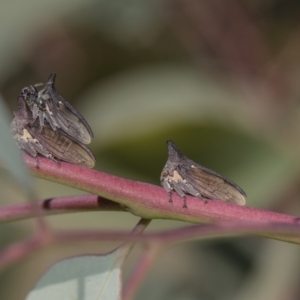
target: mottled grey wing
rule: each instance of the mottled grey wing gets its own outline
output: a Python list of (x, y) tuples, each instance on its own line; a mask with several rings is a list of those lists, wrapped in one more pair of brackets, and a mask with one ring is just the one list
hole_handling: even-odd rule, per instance
[(243, 205), (246, 203), (244, 191), (235, 184), (215, 172), (210, 170), (203, 167), (202, 168), (192, 165), (187, 167), (181, 166), (178, 169), (179, 174), (198, 191), (203, 197), (225, 201), (227, 201), (241, 205)]
[(54, 101), (51, 97), (46, 100), (50, 111), (53, 113), (53, 116), (61, 129), (71, 136), (76, 140), (84, 144), (90, 144), (92, 137), (92, 132), (89, 126), (82, 116), (80, 119), (78, 116), (79, 113), (75, 114), (66, 107), (65, 102)]
[(59, 131), (55, 132), (49, 127), (46, 126), (41, 129), (37, 127), (33, 127), (28, 130), (33, 137), (35, 138), (56, 158), (63, 161), (88, 167), (89, 168), (93, 168), (95, 164), (95, 158), (91, 151), (86, 147), (73, 140), (69, 137), (63, 134)]
[(51, 73), (43, 90), (40, 91), (41, 94), (45, 92), (48, 93), (55, 103), (63, 103), (66, 108), (74, 115), (78, 118), (88, 132), (91, 138), (92, 136), (93, 138), (93, 133), (88, 123), (80, 113), (67, 101), (61, 96), (59, 94), (56, 90), (54, 86), (56, 77), (56, 73)]

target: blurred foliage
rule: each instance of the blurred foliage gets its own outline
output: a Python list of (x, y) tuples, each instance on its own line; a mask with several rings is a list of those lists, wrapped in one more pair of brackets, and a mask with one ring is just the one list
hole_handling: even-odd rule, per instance
[[(96, 136), (90, 146), (97, 157), (96, 169), (129, 178), (159, 184), (159, 174), (167, 158), (166, 139), (172, 139), (186, 156), (236, 181), (248, 194), (248, 205), (299, 215), (300, 112), (299, 107), (300, 51), (299, 34), (299, 2), (278, 0), (264, 2), (249, 0), (212, 1), (196, 0), (134, 1), (111, 0), (101, 1), (58, 0), (46, 1), (29, 0), (25, 1), (3, 1), (0, 5), (1, 16), (0, 37), (0, 88), (10, 110), (15, 109), (17, 96), (24, 86), (45, 81), (51, 71), (57, 72), (57, 88), (61, 95), (78, 109), (90, 123)], [(163, 253), (139, 292), (138, 299), (180, 299), (281, 299), (282, 294), (287, 299), (299, 299), (299, 250), (296, 246), (260, 239), (245, 238), (233, 240), (204, 242), (178, 246)], [(74, 255), (75, 249), (55, 249), (45, 252), (2, 275), (0, 290), (0, 299), (21, 299), (46, 266), (57, 259)], [(46, 218), (56, 228), (131, 228), (138, 218), (124, 213), (81, 213)], [(1, 204), (25, 201), (25, 195), (13, 186), (7, 173), (1, 172)], [(40, 197), (49, 197), (78, 193), (78, 191), (36, 179), (35, 184)], [(7, 243), (30, 230), (29, 222), (16, 222), (13, 230), (4, 226), (1, 243)], [(184, 226), (182, 222), (154, 221), (150, 228), (158, 229)], [(76, 254), (97, 251), (99, 247), (78, 247)], [(129, 272), (136, 259), (133, 253), (124, 272)], [(280, 284), (272, 274), (282, 274)]]

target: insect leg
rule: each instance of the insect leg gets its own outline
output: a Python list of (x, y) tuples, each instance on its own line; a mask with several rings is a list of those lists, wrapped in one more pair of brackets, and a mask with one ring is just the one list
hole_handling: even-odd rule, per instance
[(172, 190), (168, 192), (169, 198), (168, 202), (171, 203), (173, 202), (172, 197)]
[(167, 192), (169, 196), (169, 201), (168, 199), (169, 204), (171, 202), (173, 202), (172, 199), (172, 192), (173, 188), (167, 178), (163, 178), (161, 182), (163, 186), (163, 187)]
[(186, 200), (186, 196), (185, 195), (181, 198), (183, 198), (183, 204), (184, 202), (183, 207), (183, 208), (187, 208)]
[(36, 169), (39, 169), (39, 157), (38, 154), (35, 158), (36, 163), (36, 167), (35, 165)]
[(180, 181), (176, 182), (174, 180), (173, 184), (173, 188), (177, 194), (181, 196), (183, 200), (184, 204), (183, 207), (186, 208), (187, 208), (186, 201), (185, 191), (182, 189)]

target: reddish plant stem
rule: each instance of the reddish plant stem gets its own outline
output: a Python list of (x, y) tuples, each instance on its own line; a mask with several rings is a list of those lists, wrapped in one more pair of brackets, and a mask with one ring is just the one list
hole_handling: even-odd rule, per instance
[(231, 223), (225, 223), (205, 225), (199, 225), (159, 232), (140, 234), (134, 234), (122, 231), (65, 231), (54, 233), (53, 237), (57, 242), (62, 243), (81, 241), (92, 241), (96, 240), (107, 241), (127, 241), (135, 242), (139, 241), (148, 242), (157, 242), (165, 244), (171, 244), (215, 237), (222, 237), (246, 235), (258, 235), (285, 234), (287, 240), (300, 244), (300, 226), (296, 225), (282, 224), (257, 224), (251, 223), (245, 224), (229, 222)]
[[(42, 215), (50, 215), (55, 214), (70, 213), (82, 211), (125, 211), (125, 209), (117, 203), (101, 197), (96, 195), (91, 195), (88, 194), (84, 195), (80, 195), (63, 197), (59, 197), (42, 200), (37, 202), (39, 208)], [(19, 203), (0, 207), (0, 223), (10, 221), (33, 217), (34, 217), (36, 212), (32, 204), (33, 203)]]
[[(145, 183), (128, 180), (93, 170), (62, 162), (59, 164), (45, 158), (39, 158), (39, 169), (36, 168), (36, 163), (34, 158), (24, 154), (24, 160), (36, 176), (61, 183), (93, 193), (112, 200), (119, 203), (132, 213), (146, 219), (153, 219), (158, 218), (179, 220), (196, 223), (230, 221), (243, 221), (243, 223), (252, 222), (270, 223), (274, 222), (279, 223), (300, 224), (300, 219), (297, 217), (281, 214), (269, 211), (259, 210), (254, 208), (235, 205), (221, 201), (211, 200), (205, 202), (198, 198), (194, 197), (187, 197), (188, 208), (181, 207), (183, 203), (181, 198), (173, 193), (173, 203), (168, 203), (168, 194), (160, 187)], [(272, 230), (270, 234), (264, 233), (256, 233), (262, 236), (298, 243), (300, 238), (296, 237), (274, 235)]]
[(293, 243), (300, 244), (300, 228), (299, 224), (265, 223), (227, 222), (222, 222), (217, 224), (195, 225), (176, 229), (150, 233), (138, 234), (134, 234), (121, 231), (61, 231), (56, 233), (52, 233), (53, 237), (57, 242), (66, 243), (76, 241), (92, 241), (96, 240), (107, 241), (133, 241), (156, 242), (162, 242), (168, 244), (180, 243), (182, 242), (207, 238), (217, 237), (223, 237), (245, 235), (271, 236), (272, 238), (282, 240)]
[[(138, 236), (143, 234), (144, 231), (150, 223), (152, 221), (149, 219), (145, 219), (141, 218), (137, 225), (134, 228), (131, 232), (130, 235)], [(119, 248), (120, 252), (120, 256), (124, 258), (128, 255), (130, 251), (134, 246), (136, 241), (126, 241), (126, 239), (125, 238), (125, 243), (120, 246)]]
[(12, 263), (13, 263), (30, 255), (34, 252), (47, 245), (54, 244), (61, 244), (73, 242), (80, 243), (90, 241), (119, 241), (136, 242), (141, 241), (161, 246), (188, 241), (211, 238), (245, 235), (257, 235), (272, 236), (272, 238), (280, 237), (284, 236), (285, 241), (300, 244), (300, 226), (296, 224), (274, 224), (252, 223), (248, 224), (237, 222), (224, 223), (204, 225), (197, 225), (171, 230), (161, 231), (157, 233), (147, 233), (141, 234), (150, 220), (142, 220), (142, 227), (132, 233), (121, 231), (63, 231), (40, 234), (25, 241), (15, 243), (3, 249), (0, 255), (0, 270)]
[(183, 208), (183, 200), (173, 192), (173, 203), (168, 203), (168, 194), (160, 187), (145, 183), (125, 179), (101, 172), (62, 162), (58, 164), (49, 160), (44, 158), (40, 158), (39, 163), (39, 169), (35, 169), (35, 160), (31, 157), (25, 155), (25, 162), (31, 169), (36, 176), (57, 182), (87, 191), (115, 201), (127, 207), (129, 211), (136, 215), (146, 219), (163, 218), (173, 219), (197, 223), (216, 221), (228, 221), (261, 222), (266, 223), (271, 222), (300, 224), (300, 218), (269, 211), (261, 210), (245, 206), (240, 206), (226, 202), (214, 200), (209, 200), (205, 202), (199, 198), (187, 196), (187, 208)]
[(43, 235), (41, 234), (31, 237), (23, 241), (14, 243), (10, 245), (3, 249), (0, 253), (0, 270), (2, 270), (10, 265), (31, 255), (36, 251), (37, 251), (42, 247), (46, 245), (51, 242), (51, 238), (46, 238), (51, 236), (47, 234), (46, 235), (46, 231), (43, 231)]
[(147, 273), (152, 266), (162, 245), (161, 245), (155, 243), (148, 245), (148, 248), (144, 251), (137, 264), (135, 268), (127, 282), (123, 290), (122, 300), (128, 300), (133, 299), (133, 298), (141, 284), (147, 274)]

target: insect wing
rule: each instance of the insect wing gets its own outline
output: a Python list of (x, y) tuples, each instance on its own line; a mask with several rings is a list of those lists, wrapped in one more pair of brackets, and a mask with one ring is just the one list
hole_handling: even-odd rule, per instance
[(55, 117), (57, 122), (62, 130), (63, 130), (80, 142), (86, 144), (90, 143), (93, 136), (92, 130), (91, 129), (83, 117), (77, 118), (79, 113), (75, 114), (69, 109), (70, 103), (59, 101), (61, 102), (56, 102), (51, 105), (56, 107), (52, 109), (56, 115)]
[(241, 205), (244, 205), (246, 202), (245, 197), (246, 195), (244, 191), (235, 184), (222, 176), (211, 170), (205, 168), (199, 165), (193, 164), (187, 166), (182, 166), (178, 167), (178, 173), (189, 183), (197, 190), (200, 192), (201, 196), (212, 199), (216, 199), (220, 200), (227, 201)]
[(52, 112), (62, 130), (63, 130), (74, 138), (82, 143), (86, 144), (90, 143), (93, 136), (92, 130), (87, 122), (81, 114), (68, 102), (61, 96), (57, 92), (54, 87), (56, 75), (55, 73), (51, 73), (45, 86), (38, 94), (40, 99), (47, 101), (50, 112)]
[(52, 155), (60, 160), (75, 164), (81, 165), (90, 168), (94, 167), (95, 163), (95, 158), (91, 151), (86, 147), (73, 140), (69, 137), (61, 132), (55, 132), (49, 127), (46, 126), (41, 129), (36, 127), (33, 127), (28, 130), (33, 137), (39, 141), (41, 145), (49, 151)]
[(22, 149), (28, 153), (32, 156), (35, 157), (39, 154), (40, 154), (51, 159), (53, 159), (52, 155), (38, 140), (33, 137), (25, 127), (22, 127), (22, 121), (18, 120), (18, 117), (15, 117), (12, 122), (11, 125), (12, 132), (14, 133), (14, 138), (18, 147)]

